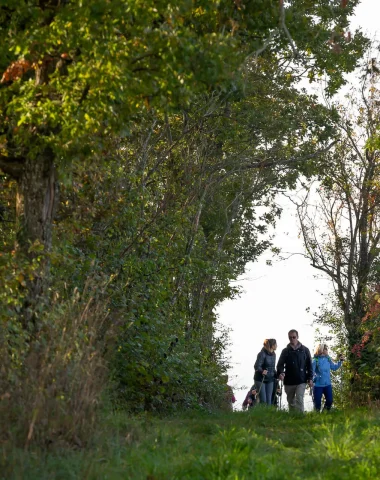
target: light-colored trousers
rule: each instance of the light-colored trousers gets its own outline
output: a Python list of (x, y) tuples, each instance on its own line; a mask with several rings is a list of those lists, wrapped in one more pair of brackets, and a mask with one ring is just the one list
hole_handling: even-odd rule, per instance
[(298, 385), (285, 385), (285, 392), (287, 396), (287, 399), (289, 407), (289, 411), (296, 409), (304, 413), (304, 395), (306, 387), (306, 382)]

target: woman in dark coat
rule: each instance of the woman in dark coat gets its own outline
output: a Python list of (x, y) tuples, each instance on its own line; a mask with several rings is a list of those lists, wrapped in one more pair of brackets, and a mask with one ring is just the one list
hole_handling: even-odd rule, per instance
[(257, 356), (257, 359), (254, 366), (255, 373), (254, 378), (257, 391), (259, 394), (260, 403), (271, 405), (276, 376), (276, 371), (275, 367), (276, 363), (276, 356), (275, 352), (277, 348), (277, 344), (275, 339), (266, 339), (264, 342), (264, 346)]

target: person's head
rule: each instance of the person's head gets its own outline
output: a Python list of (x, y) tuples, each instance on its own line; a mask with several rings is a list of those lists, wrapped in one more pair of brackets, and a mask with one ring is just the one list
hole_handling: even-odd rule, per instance
[(324, 355), (327, 356), (328, 354), (328, 346), (325, 344), (318, 344), (315, 350), (314, 355), (316, 356), (320, 356)]
[(275, 339), (271, 338), (272, 339), (265, 339), (263, 344), (265, 349), (269, 352), (274, 352), (277, 348), (277, 343)]
[(297, 345), (298, 341), (298, 331), (294, 329), (293, 329), (288, 332), (289, 343), (290, 342), (293, 346)]

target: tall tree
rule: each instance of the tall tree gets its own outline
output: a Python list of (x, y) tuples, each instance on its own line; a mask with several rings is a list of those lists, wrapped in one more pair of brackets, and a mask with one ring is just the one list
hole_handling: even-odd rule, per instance
[(340, 119), (336, 124), (340, 137), (339, 141), (328, 156), (328, 161), (322, 165), (323, 172), (319, 177), (317, 187), (310, 189), (308, 195), (298, 207), (301, 229), (308, 257), (311, 261), (312, 266), (328, 275), (333, 283), (336, 299), (342, 314), (343, 325), (347, 333), (348, 344), (351, 349), (361, 337), (361, 323), (366, 313), (369, 297), (374, 281), (374, 268), (378, 261), (380, 250), (380, 176), (378, 140), (380, 94), (378, 86), (379, 72), (375, 59), (371, 59), (363, 66), (360, 86), (351, 90), (348, 104), (340, 109)]
[[(318, 2), (302, 1), (289, 2), (266, 0), (251, 2), (207, 1), (170, 3), (93, 0), (84, 2), (18, 0), (0, 5), (0, 31), (6, 40), (0, 47), (0, 68), (3, 72), (0, 90), (0, 168), (18, 182), (19, 247), (32, 259), (51, 250), (52, 227), (58, 190), (57, 167), (64, 173), (72, 160), (102, 147), (102, 137), (111, 134), (127, 134), (130, 122), (138, 112), (149, 108), (170, 109), (185, 105), (197, 93), (218, 89), (227, 90), (236, 80), (236, 72), (248, 56), (257, 57), (264, 53), (303, 65), (310, 73), (310, 77), (325, 71), (331, 76), (330, 89), (334, 91), (342, 82), (342, 73), (354, 67), (364, 42), (360, 33), (348, 41), (344, 37), (349, 17), (358, 1), (332, 3), (328, 0)], [(41, 295), (49, 264), (45, 261), (28, 285), (31, 309)]]

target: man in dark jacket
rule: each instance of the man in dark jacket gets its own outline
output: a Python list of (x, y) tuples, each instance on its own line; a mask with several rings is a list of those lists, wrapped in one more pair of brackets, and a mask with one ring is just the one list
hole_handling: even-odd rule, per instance
[(307, 382), (312, 388), (313, 384), (312, 380), (313, 376), (312, 361), (309, 349), (303, 345), (298, 340), (298, 332), (293, 329), (288, 332), (289, 342), (286, 348), (282, 350), (277, 366), (277, 375), (279, 379), (284, 381), (285, 391), (289, 406), (289, 410), (297, 409), (302, 412), (304, 411), (304, 395)]

